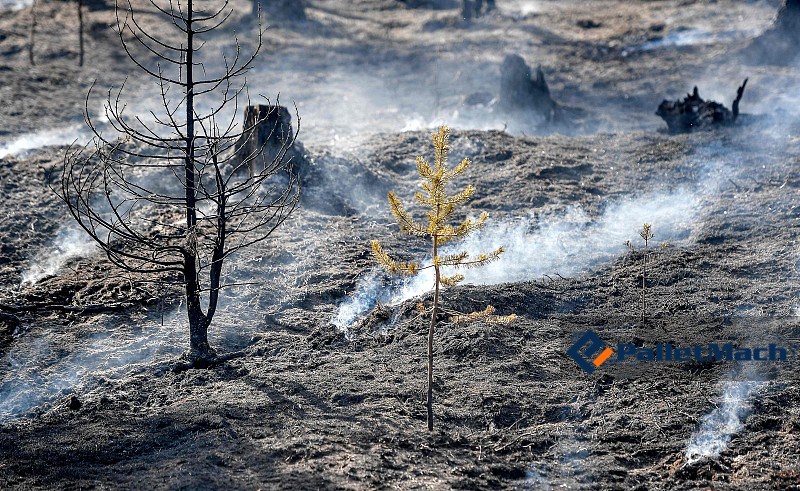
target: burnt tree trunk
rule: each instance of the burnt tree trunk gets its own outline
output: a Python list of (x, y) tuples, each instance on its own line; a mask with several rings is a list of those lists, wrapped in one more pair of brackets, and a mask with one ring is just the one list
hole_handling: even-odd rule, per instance
[(498, 104), (499, 108), (506, 112), (533, 113), (551, 123), (558, 117), (558, 105), (551, 97), (543, 72), (540, 67), (537, 67), (534, 78), (530, 68), (520, 55), (507, 55), (501, 65), (500, 92)]
[(724, 126), (730, 126), (735, 123), (739, 115), (739, 104), (744, 92), (747, 82), (746, 78), (744, 82), (737, 90), (737, 94), (732, 105), (732, 110), (727, 109), (724, 105), (714, 101), (706, 101), (699, 96), (698, 88), (694, 87), (693, 93), (688, 95), (682, 100), (672, 101), (664, 100), (659, 106), (656, 112), (667, 124), (670, 133), (687, 133)]
[(257, 105), (246, 107), (244, 114), (243, 133), (233, 148), (236, 154), (232, 162), (236, 171), (243, 170), (246, 166), (251, 176), (278, 159), (282, 160), (287, 163), (298, 163), (301, 152), (297, 147), (291, 121), (291, 115), (286, 107), (277, 105)]

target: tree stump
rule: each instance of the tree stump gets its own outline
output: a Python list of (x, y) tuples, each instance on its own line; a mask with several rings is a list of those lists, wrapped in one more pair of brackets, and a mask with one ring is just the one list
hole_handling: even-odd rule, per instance
[(535, 77), (531, 77), (531, 69), (519, 55), (507, 55), (501, 65), (500, 84), (500, 91), (498, 106), (506, 112), (532, 112), (539, 115), (548, 122), (552, 122), (556, 119), (558, 111), (558, 104), (552, 99), (541, 67), (537, 67)]
[(800, 48), (800, 0), (786, 0), (784, 4), (780, 9), (772, 27), (754, 39), (742, 52), (745, 62), (752, 64), (762, 64), (783, 66), (788, 65), (796, 59)]
[(699, 95), (698, 88), (695, 86), (692, 94), (688, 94), (683, 100), (673, 101), (664, 100), (659, 106), (656, 112), (667, 124), (670, 133), (688, 133), (723, 126), (730, 126), (734, 124), (739, 114), (739, 104), (747, 83), (747, 78), (738, 89), (731, 111), (723, 105), (714, 101), (703, 100)]
[(277, 159), (282, 159), (285, 164), (298, 164), (303, 153), (300, 144), (296, 142), (291, 123), (291, 115), (286, 107), (277, 105), (250, 105), (245, 108), (242, 134), (234, 147), (235, 155), (232, 160), (232, 164), (239, 170), (247, 166), (251, 176), (256, 174), (266, 166), (270, 165)]
[(260, 9), (268, 22), (286, 22), (303, 21), (307, 19), (305, 11), (305, 4), (303, 0), (253, 0), (252, 9), (254, 15), (257, 15)]

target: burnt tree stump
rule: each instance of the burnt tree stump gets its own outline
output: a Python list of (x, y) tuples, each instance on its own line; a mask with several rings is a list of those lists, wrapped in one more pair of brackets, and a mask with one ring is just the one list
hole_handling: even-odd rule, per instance
[(744, 60), (751, 64), (763, 64), (784, 66), (793, 62), (797, 57), (800, 50), (800, 0), (786, 0), (778, 12), (776, 19), (771, 27), (752, 41), (742, 52)]
[(731, 111), (720, 103), (713, 101), (706, 101), (699, 96), (698, 89), (695, 85), (693, 92), (682, 100), (672, 101), (664, 100), (659, 106), (656, 112), (667, 124), (670, 133), (687, 133), (724, 126), (733, 126), (739, 114), (739, 104), (747, 83), (747, 78), (744, 82), (738, 89), (736, 97), (733, 102)]
[(534, 78), (530, 68), (521, 56), (512, 54), (506, 56), (501, 66), (500, 75), (500, 91), (498, 103), (499, 108), (507, 112), (521, 112), (537, 114), (550, 123), (555, 121), (558, 115), (558, 105), (552, 98), (541, 67), (537, 67)]
[(277, 105), (250, 105), (245, 108), (242, 134), (234, 146), (235, 154), (231, 161), (236, 171), (240, 171), (247, 167), (251, 177), (278, 159), (282, 160), (286, 164), (299, 164), (303, 154), (302, 145), (296, 141), (291, 122), (291, 115), (286, 107)]

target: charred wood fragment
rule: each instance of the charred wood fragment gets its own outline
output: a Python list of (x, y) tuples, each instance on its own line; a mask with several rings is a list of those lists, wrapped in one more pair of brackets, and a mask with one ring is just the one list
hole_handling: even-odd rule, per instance
[(699, 96), (698, 89), (695, 85), (693, 92), (689, 94), (682, 100), (673, 101), (665, 100), (660, 104), (656, 112), (667, 124), (670, 133), (685, 133), (725, 126), (732, 126), (736, 121), (739, 115), (739, 105), (747, 83), (747, 78), (738, 89), (736, 97), (733, 102), (731, 111), (722, 104), (714, 101), (706, 101)]

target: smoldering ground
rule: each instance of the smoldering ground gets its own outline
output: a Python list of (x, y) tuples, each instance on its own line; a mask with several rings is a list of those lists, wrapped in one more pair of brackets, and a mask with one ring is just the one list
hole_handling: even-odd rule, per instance
[[(680, 337), (705, 328), (699, 320), (737, 313), (784, 314), (796, 308), (797, 143), (791, 119), (770, 108), (779, 90), (791, 87), (792, 70), (724, 65), (716, 78), (706, 63), (732, 43), (769, 24), (770, 7), (765, 1), (713, 9), (700, 5), (615, 3), (608, 13), (548, 2), (501, 3), (500, 12), (462, 27), (454, 10), (409, 10), (396, 4), (383, 11), (365, 2), (357, 14), (336, 4), (311, 6), (307, 25), (277, 26), (264, 64), (248, 77), (258, 91), (296, 101), (303, 121), (300, 135), (312, 156), (303, 207), (273, 239), (231, 262), (232, 278), (245, 284), (224, 299), (229, 312), (212, 329), (212, 342), (222, 350), (245, 348), (249, 356), (214, 370), (174, 374), (164, 368), (180, 349), (186, 331), (171, 320), (181, 312), (180, 291), (115, 278), (100, 256), (76, 256), (52, 275), (19, 289), (23, 271), (52, 252), (65, 214), (52, 204), (32, 231), (24, 226), (36, 207), (21, 199), (47, 200), (37, 168), (57, 160), (62, 149), (47, 148), (2, 159), (5, 182), (15, 184), (3, 206), (12, 213), (3, 230), (14, 250), (2, 270), (12, 279), (2, 301), (16, 304), (55, 299), (66, 304), (128, 301), (128, 311), (98, 315), (44, 311), (17, 314), (22, 322), (4, 351), (4, 393), (15, 418), (2, 424), (0, 480), (10, 486), (107, 483), (119, 487), (191, 485), (197, 487), (377, 487), (395, 484), (456, 488), (522, 487), (693, 488), (724, 481), (733, 489), (794, 483), (798, 386), (792, 381), (742, 395), (733, 429), (714, 430), (715, 404), (724, 408), (726, 367), (668, 367), (661, 376), (643, 380), (584, 376), (563, 354), (571, 337), (561, 321), (568, 315), (581, 329), (594, 328), (611, 314), (638, 318), (642, 245), (637, 242), (639, 222), (651, 222), (659, 240), (672, 241), (672, 247), (652, 251), (648, 287), (652, 321), (682, 317)], [(490, 211), (493, 225), (464, 247), (475, 253), (501, 240), (510, 241), (508, 261), (445, 296), (450, 308), (469, 311), (490, 304), (522, 317), (514, 326), (446, 326), (437, 335), (436, 407), (442, 431), (431, 439), (421, 433), (424, 321), (413, 321), (413, 304), (430, 297), (394, 299), (394, 290), (387, 289), (388, 319), (376, 309), (347, 339), (329, 323), (372, 267), (367, 240), (379, 237), (399, 256), (423, 258), (428, 247), (400, 236), (384, 205), (386, 191), (395, 190), (408, 202), (416, 188), (413, 157), (431, 154), (428, 130), (398, 133), (441, 123), (456, 123), (452, 159), (468, 157), (476, 161), (465, 180), (478, 186), (472, 211)], [(467, 131), (503, 129), (505, 120), (480, 108), (470, 116), (462, 98), (478, 91), (493, 92), (504, 53), (521, 52), (530, 66), (543, 65), (554, 98), (566, 105), (586, 107), (592, 123), (565, 136), (525, 137), (543, 131)], [(681, 95), (698, 82), (702, 93), (729, 104), (731, 80), (752, 76), (742, 110), (777, 118), (774, 125), (752, 124), (708, 134), (669, 136), (656, 131), (664, 125), (652, 114), (661, 98)], [(619, 51), (680, 32), (681, 26), (714, 34), (691, 45), (657, 47), (623, 58)], [(685, 466), (687, 445), (706, 434), (723, 435), (718, 454)], [(31, 82), (23, 76), (24, 53), (8, 58), (19, 86), (47, 87), (51, 81)], [(4, 141), (37, 128), (13, 115)], [(648, 343), (665, 336), (657, 325), (638, 334)], [(590, 17), (602, 27), (585, 29), (575, 19)], [(96, 47), (99, 59), (114, 55), (109, 45)], [(1, 41), (4, 47), (23, 43), (18, 36)], [(85, 88), (65, 90), (75, 92), (78, 108)], [(771, 77), (787, 81), (773, 91)], [(82, 403), (69, 410), (72, 394)], [(47, 57), (47, 32), (41, 46)]]

